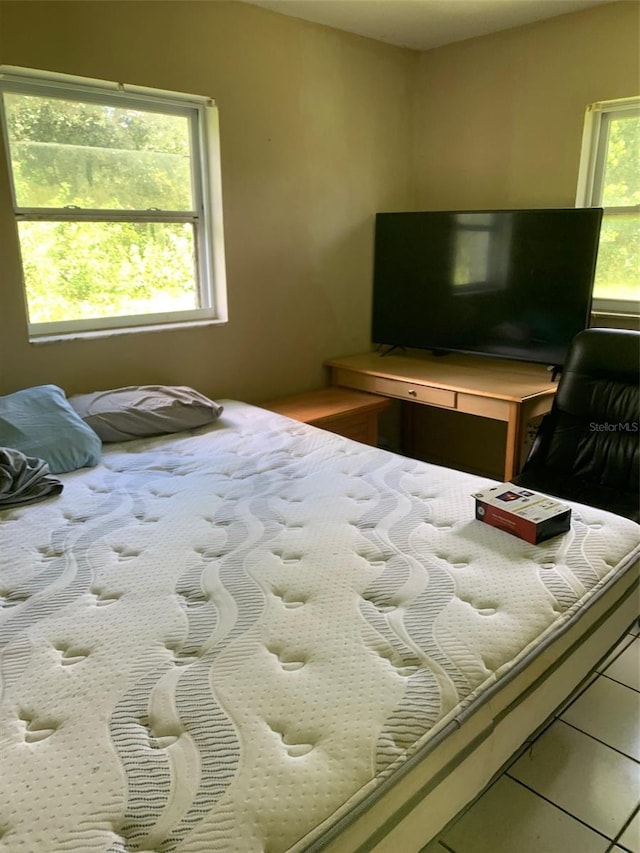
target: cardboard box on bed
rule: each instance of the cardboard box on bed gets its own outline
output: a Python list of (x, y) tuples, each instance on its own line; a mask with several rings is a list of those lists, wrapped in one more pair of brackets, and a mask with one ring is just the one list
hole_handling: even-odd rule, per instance
[(508, 483), (504, 483), (473, 494), (476, 502), (476, 518), (483, 522), (503, 530), (533, 544), (538, 543), (568, 530), (570, 526), (571, 509), (566, 505), (548, 496)]

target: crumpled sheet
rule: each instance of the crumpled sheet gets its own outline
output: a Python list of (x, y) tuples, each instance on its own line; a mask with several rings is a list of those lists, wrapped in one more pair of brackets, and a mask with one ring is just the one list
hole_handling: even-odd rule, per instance
[(62, 482), (49, 474), (49, 466), (44, 460), (27, 456), (17, 449), (0, 447), (0, 509), (7, 507), (35, 502), (61, 493), (63, 488)]

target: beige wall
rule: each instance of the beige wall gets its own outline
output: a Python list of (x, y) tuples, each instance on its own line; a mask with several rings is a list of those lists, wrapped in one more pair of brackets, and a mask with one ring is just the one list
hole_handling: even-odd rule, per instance
[(55, 382), (70, 392), (135, 383), (187, 383), (209, 394), (255, 401), (324, 384), (323, 359), (369, 347), (373, 213), (383, 209), (573, 205), (584, 109), (589, 102), (637, 94), (640, 88), (638, 2), (627, 0), (420, 54), (395, 48), (235, 2), (11, 2), (0, 0), (0, 62), (214, 96), (220, 107), (224, 203), (230, 322), (224, 326), (35, 345), (27, 343), (15, 228), (10, 210), (4, 157), (0, 157), (0, 393), (35, 383)]
[(585, 108), (592, 102), (636, 95), (640, 92), (640, 2), (625, 0), (426, 52), (420, 55), (416, 94), (415, 154), (418, 207), (428, 209), (574, 206)]
[(33, 346), (27, 342), (15, 229), (10, 210), (4, 156), (0, 159), (0, 392), (51, 381), (70, 392), (128, 384), (161, 382), (189, 384), (209, 394), (253, 401), (324, 384), (323, 359), (369, 347), (373, 217), (375, 209), (406, 206), (410, 200), (411, 83), (416, 54), (234, 2), (0, 2), (0, 62), (213, 96), (220, 108), (224, 214), (230, 321), (224, 326), (149, 333)]

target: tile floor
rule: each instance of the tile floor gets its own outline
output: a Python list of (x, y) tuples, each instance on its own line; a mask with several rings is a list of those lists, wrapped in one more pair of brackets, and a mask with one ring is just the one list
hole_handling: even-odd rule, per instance
[(640, 632), (637, 621), (567, 705), (561, 708), (534, 742), (516, 756), (508, 768), (477, 801), (438, 837), (424, 848), (422, 853), (602, 853), (640, 853)]

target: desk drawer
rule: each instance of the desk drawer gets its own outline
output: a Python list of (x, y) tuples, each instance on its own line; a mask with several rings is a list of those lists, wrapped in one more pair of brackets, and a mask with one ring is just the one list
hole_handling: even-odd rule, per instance
[(334, 380), (336, 384), (358, 389), (385, 396), (453, 409), (457, 408), (457, 394), (453, 391), (408, 382), (367, 375), (338, 368), (334, 374)]
[(356, 413), (324, 420), (317, 423), (310, 421), (311, 424), (341, 436), (373, 446), (377, 446), (378, 435), (377, 414), (360, 414)]

